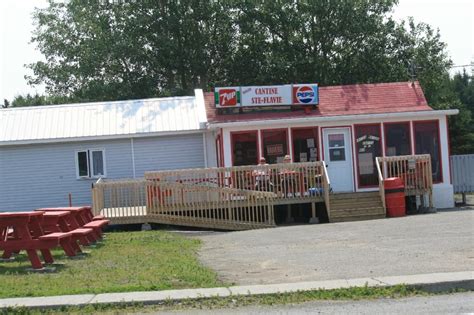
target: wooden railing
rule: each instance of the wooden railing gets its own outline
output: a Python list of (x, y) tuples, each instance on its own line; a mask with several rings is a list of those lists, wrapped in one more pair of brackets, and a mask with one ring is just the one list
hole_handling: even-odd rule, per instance
[(330, 184), (330, 182), (326, 166), (324, 161), (321, 161), (322, 165), (320, 166), (322, 173), (322, 182), (324, 197), (328, 218), (330, 218), (331, 217), (330, 212), (330, 197), (329, 195), (331, 191)]
[(187, 183), (165, 182), (142, 179), (136, 180), (104, 181), (94, 184), (92, 189), (93, 203), (93, 210), (95, 215), (102, 214), (117, 224), (140, 223), (148, 222), (227, 229), (243, 229), (274, 226), (273, 201), (274, 194), (270, 192), (252, 191), (230, 188), (209, 187)]
[[(428, 196), (429, 207), (433, 207), (432, 194), (433, 186), (431, 160), (429, 153), (422, 155), (395, 156), (389, 157), (377, 157), (377, 167), (383, 175), (383, 179), (391, 177), (399, 177), (403, 179), (405, 187), (405, 194), (408, 196)], [(423, 203), (423, 198), (421, 200)]]
[(324, 162), (308, 162), (303, 163), (282, 164), (220, 168), (192, 169), (151, 172), (146, 173), (144, 179), (135, 180), (101, 181), (94, 184), (92, 189), (94, 213), (103, 215), (117, 223), (135, 223), (140, 221), (228, 229), (241, 229), (274, 226), (274, 204), (312, 203), (312, 216), (316, 218), (315, 203), (324, 200), (329, 216), (330, 208), (329, 200), (330, 184), (328, 175)]
[(146, 181), (143, 179), (130, 179), (126, 180), (101, 181), (94, 184), (92, 188), (93, 211), (95, 216), (100, 214), (110, 218), (119, 219), (121, 223), (134, 223), (139, 218), (147, 215), (146, 204), (147, 200), (146, 187)]
[(383, 207), (385, 212), (386, 212), (385, 192), (384, 183), (384, 179), (383, 174), (381, 168), (381, 164), (380, 157), (376, 157), (376, 167), (378, 176), (379, 188), (379, 192)]
[(156, 217), (160, 222), (164, 220), (168, 223), (182, 224), (215, 228), (227, 228), (231, 229), (265, 227), (275, 225), (273, 210), (274, 193), (261, 191), (253, 191), (231, 188), (213, 187), (183, 183), (147, 180), (147, 212), (150, 217)]
[(316, 199), (329, 201), (329, 181), (324, 163), (320, 161), (315, 162), (292, 163), (265, 165), (245, 166), (178, 170), (149, 172), (145, 173), (145, 179), (160, 182), (168, 182), (188, 184), (211, 187), (232, 188), (251, 191), (264, 191), (274, 193), (273, 197), (275, 204), (285, 204), (302, 202), (306, 200), (310, 202)]

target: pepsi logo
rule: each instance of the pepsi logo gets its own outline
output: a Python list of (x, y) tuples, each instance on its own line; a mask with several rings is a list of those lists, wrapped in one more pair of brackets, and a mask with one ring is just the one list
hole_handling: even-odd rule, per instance
[(300, 86), (296, 88), (295, 97), (295, 103), (308, 104), (314, 103), (315, 102), (316, 94), (314, 90), (311, 86)]
[(219, 102), (220, 106), (236, 106), (237, 104), (237, 94), (235, 89), (220, 89), (219, 92)]

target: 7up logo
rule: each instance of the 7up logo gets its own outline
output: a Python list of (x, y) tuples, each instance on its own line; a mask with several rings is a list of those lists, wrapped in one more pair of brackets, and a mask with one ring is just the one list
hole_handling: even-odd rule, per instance
[(223, 88), (221, 89), (216, 89), (215, 95), (215, 99), (217, 107), (230, 107), (237, 106), (239, 102), (238, 97), (238, 89), (236, 88)]

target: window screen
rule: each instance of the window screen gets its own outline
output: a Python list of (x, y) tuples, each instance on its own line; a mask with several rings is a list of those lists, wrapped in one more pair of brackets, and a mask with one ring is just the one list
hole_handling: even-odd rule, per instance
[(361, 187), (373, 186), (378, 185), (378, 176), (375, 162), (375, 158), (381, 156), (380, 125), (355, 125), (356, 143), (358, 180), (360, 188)]
[(415, 146), (415, 154), (430, 154), (431, 160), (433, 179), (434, 182), (442, 182), (441, 162), (440, 155), (439, 136), (438, 123), (436, 120), (431, 122), (414, 122)]
[(263, 130), (262, 133), (263, 150), (263, 154), (268, 164), (282, 163), (285, 155), (288, 154), (287, 149), (288, 147), (287, 130)]
[(80, 177), (87, 177), (89, 176), (88, 163), (88, 155), (87, 151), (82, 151), (77, 153), (78, 154), (77, 159), (78, 157), (78, 173)]
[(258, 153), (257, 144), (257, 134), (256, 130), (251, 132), (239, 133), (231, 134), (233, 161), (233, 166), (252, 165), (257, 164), (257, 151)]
[(410, 128), (409, 123), (390, 123), (388, 124), (384, 124), (385, 134), (386, 156), (391, 156), (410, 155), (411, 151)]
[(103, 176), (104, 174), (103, 155), (103, 151), (91, 151), (92, 153), (92, 160), (93, 170), (92, 175), (95, 176)]
[(294, 157), (294, 162), (300, 162), (315, 161), (319, 160), (318, 155), (318, 128), (309, 128), (299, 129), (292, 129), (292, 137)]

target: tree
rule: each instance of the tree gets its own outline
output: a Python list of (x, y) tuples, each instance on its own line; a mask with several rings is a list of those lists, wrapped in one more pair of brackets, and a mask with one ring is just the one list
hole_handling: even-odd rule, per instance
[(453, 150), (453, 154), (463, 154), (474, 153), (474, 83), (473, 76), (469, 76), (464, 70), (463, 73), (457, 73), (451, 80), (450, 78), (449, 86), (453, 94), (451, 108), (458, 108), (460, 112), (455, 116), (450, 118), (450, 127), (451, 145)]
[(40, 106), (43, 105), (61, 104), (74, 102), (74, 99), (70, 97), (56, 96), (51, 96), (35, 94), (33, 95), (27, 94), (25, 96), (21, 95), (15, 96), (15, 97), (11, 104), (11, 107)]
[(85, 1), (79, 0), (59, 1), (49, 0), (48, 8), (35, 10), (34, 19), (36, 28), (32, 39), (46, 59), (29, 65), (33, 72), (28, 78), (30, 84), (45, 84), (49, 96), (42, 99), (35, 97), (15, 99), (14, 105), (53, 103), (59, 99), (66, 102), (115, 100), (192, 94), (194, 88), (210, 89), (214, 86), (318, 82), (322, 86), (343, 84), (406, 81), (414, 74), (421, 84), (430, 105), (437, 109), (460, 107), (461, 111), (459, 118), (452, 118), (451, 129), (455, 151), (464, 152), (472, 146), (469, 142), (472, 107), (472, 82), (463, 77), (451, 80), (448, 73), (451, 63), (446, 52), (446, 46), (440, 39), (439, 32), (424, 23), (415, 24), (412, 19), (399, 23), (391, 19), (391, 12), (398, 0), (311, 1), (307, 0), (245, 1), (230, 0), (210, 1), (186, 0), (161, 2), (145, 1)]
[(73, 0), (62, 2), (50, 1), (48, 8), (37, 10), (34, 16), (36, 29), (32, 40), (46, 57), (46, 61), (30, 64), (33, 74), (29, 79), (30, 84), (44, 83), (49, 94), (73, 96), (82, 100), (105, 100), (187, 94), (197, 87), (209, 89), (215, 84), (226, 85), (273, 84), (295, 82), (316, 82), (327, 85), (408, 80), (407, 67), (414, 61), (420, 68), (420, 81), (431, 90), (436, 83), (436, 76), (450, 64), (438, 35), (425, 24), (416, 25), (410, 20), (408, 27), (391, 20), (390, 13), (397, 0), (311, 1), (297, 1), (287, 0), (258, 2), (228, 0), (204, 2), (195, 0), (172, 1), (158, 4), (151, 1), (106, 2)]

